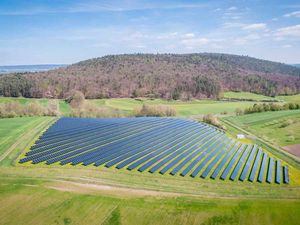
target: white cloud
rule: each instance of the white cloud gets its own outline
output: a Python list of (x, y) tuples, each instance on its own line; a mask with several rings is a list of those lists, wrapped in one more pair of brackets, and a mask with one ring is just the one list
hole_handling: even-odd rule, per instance
[(299, 38), (300, 36), (300, 24), (298, 25), (297, 25), (285, 27), (278, 29), (277, 28), (277, 33), (276, 31), (275, 36), (277, 36), (280, 40), (280, 38), (289, 37), (294, 37)]
[(173, 32), (169, 33), (165, 33), (157, 35), (153, 38), (155, 38), (159, 40), (173, 39), (177, 37), (178, 36), (178, 32)]
[(260, 40), (261, 38), (262, 37), (257, 34), (250, 34), (248, 35), (236, 38), (234, 41), (235, 44), (240, 45), (244, 45), (250, 42), (252, 42), (256, 40)]
[(282, 48), (291, 48), (293, 46), (289, 44), (285, 44), (287, 45), (282, 45)]
[(239, 28), (244, 26), (244, 24), (235, 22), (227, 22), (223, 24), (223, 27), (226, 28)]
[(191, 38), (189, 39), (185, 39), (181, 40), (181, 43), (186, 46), (185, 47), (189, 49), (193, 49), (199, 47), (201, 47), (210, 43), (210, 40), (206, 38)]
[(182, 36), (185, 38), (194, 38), (195, 36), (195, 34), (193, 33), (187, 33)]
[(243, 30), (265, 30), (267, 27), (268, 26), (264, 23), (256, 23), (252, 24), (249, 24), (242, 27)]
[(284, 17), (300, 17), (300, 11), (295, 11), (284, 15)]
[(234, 11), (237, 10), (237, 7), (233, 6), (231, 7), (230, 7), (226, 10), (230, 11)]

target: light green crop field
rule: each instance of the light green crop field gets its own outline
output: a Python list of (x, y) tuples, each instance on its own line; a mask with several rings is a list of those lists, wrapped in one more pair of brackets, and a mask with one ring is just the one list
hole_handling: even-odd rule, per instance
[(277, 99), (282, 100), (287, 102), (298, 103), (300, 104), (300, 94), (296, 95), (286, 96), (280, 96), (276, 97)]
[(274, 101), (274, 100), (276, 101), (277, 99), (273, 97), (266, 96), (253, 93), (247, 92), (224, 92), (224, 98), (235, 99), (246, 99), (256, 101), (270, 100)]
[(48, 105), (48, 99), (35, 99), (29, 98), (17, 97), (19, 98), (11, 97), (0, 97), (0, 104), (3, 103), (13, 102), (17, 102), (21, 104), (27, 104), (31, 102), (35, 101), (42, 105), (43, 106), (47, 107)]
[[(294, 182), (289, 185), (264, 184), (245, 182), (235, 182), (175, 176), (135, 172), (102, 167), (85, 166), (33, 165), (29, 164), (23, 165), (17, 163), (18, 157), (26, 151), (33, 142), (50, 124), (54, 122), (56, 118), (32, 118), (21, 118), (3, 119), (4, 123), (0, 123), (1, 135), (12, 131), (22, 119), (29, 125), (17, 134), (11, 134), (15, 141), (20, 140), (10, 153), (0, 163), (0, 224), (136, 224), (140, 225), (147, 224), (208, 224), (292, 224), (298, 224), (300, 212), (300, 190), (299, 171), (290, 167), (290, 177)], [(7, 147), (1, 151), (7, 153)]]
[(283, 146), (300, 143), (300, 110), (291, 110), (287, 111), (265, 112), (231, 117), (227, 117), (226, 120), (244, 129), (249, 131), (254, 134), (278, 146)]

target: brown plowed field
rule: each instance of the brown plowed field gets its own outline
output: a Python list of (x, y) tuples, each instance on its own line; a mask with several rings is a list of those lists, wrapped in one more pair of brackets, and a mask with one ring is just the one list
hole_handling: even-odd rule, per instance
[(300, 158), (300, 144), (296, 144), (294, 145), (290, 145), (283, 147), (283, 149), (292, 154)]

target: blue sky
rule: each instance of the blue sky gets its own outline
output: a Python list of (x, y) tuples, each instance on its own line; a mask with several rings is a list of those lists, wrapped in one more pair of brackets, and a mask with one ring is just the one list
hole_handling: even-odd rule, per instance
[(0, 0), (0, 65), (62, 63), (73, 63), (86, 59), (110, 54), (129, 53), (177, 53), (218, 52), (252, 56), (259, 58), (288, 63), (300, 63), (300, 2), (291, 0), (281, 1), (277, 0), (269, 1), (256, 0), (222, 1), (212, 1), (144, 0), (137, 1), (131, 0), (120, 1), (116, 0), (105, 1), (87, 0), (48, 0), (44, 1), (38, 0), (31, 1), (27, 0)]

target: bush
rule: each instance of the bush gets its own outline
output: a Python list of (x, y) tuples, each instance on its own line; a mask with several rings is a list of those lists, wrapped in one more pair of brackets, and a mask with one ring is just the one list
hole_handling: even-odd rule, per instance
[(150, 105), (144, 104), (141, 108), (139, 107), (134, 109), (134, 113), (133, 111), (134, 116), (146, 116), (161, 117), (165, 117), (165, 116), (169, 117), (174, 116), (176, 115), (176, 111), (173, 107), (165, 105)]
[(243, 115), (244, 111), (242, 109), (238, 108), (235, 110), (235, 114), (238, 115), (236, 116)]
[(112, 117), (121, 117), (122, 115), (119, 110), (110, 109), (102, 106), (102, 107), (89, 102), (83, 102), (80, 107), (72, 108), (70, 116), (75, 117), (88, 117), (93, 118)]
[(15, 102), (8, 102), (10, 103), (5, 103), (0, 105), (0, 117), (3, 118), (7, 117), (9, 118), (21, 116), (56, 116), (57, 114), (50, 111), (46, 108), (42, 106), (38, 103), (36, 102), (32, 102), (28, 104), (23, 105), (19, 103)]
[(203, 118), (203, 122), (210, 124), (224, 130), (226, 130), (226, 127), (219, 122), (218, 118), (211, 114), (206, 114), (208, 115), (204, 115)]
[(285, 121), (278, 127), (280, 128), (284, 128), (292, 124), (293, 124), (293, 120), (289, 119)]

